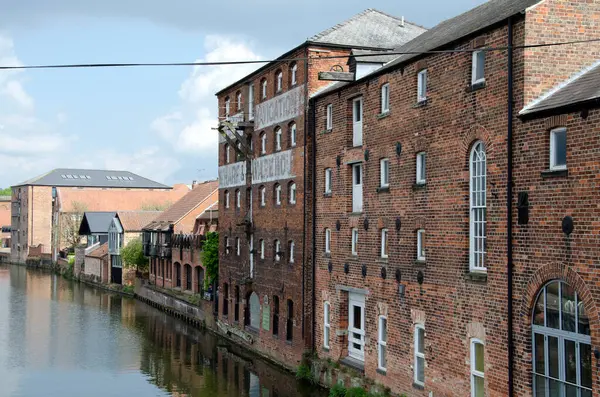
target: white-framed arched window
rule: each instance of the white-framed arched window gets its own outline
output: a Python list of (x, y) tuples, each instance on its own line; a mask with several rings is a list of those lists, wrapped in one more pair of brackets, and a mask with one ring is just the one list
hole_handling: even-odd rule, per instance
[(278, 126), (275, 130), (275, 151), (280, 151), (282, 148), (282, 129), (279, 127)]
[(480, 339), (472, 338), (470, 344), (471, 389), (471, 397), (479, 397), (485, 395), (484, 369), (485, 365), (484, 344)]
[(470, 270), (481, 271), (486, 271), (486, 265), (485, 259), (486, 255), (486, 238), (487, 234), (486, 215), (486, 155), (484, 143), (478, 140), (473, 146), (471, 150), (469, 159), (470, 167), (470, 186), (469, 190), (470, 202)]
[(534, 308), (532, 322), (533, 397), (565, 396), (592, 397), (592, 355), (589, 318), (577, 292), (568, 284), (560, 280), (555, 280), (546, 284), (539, 292)]

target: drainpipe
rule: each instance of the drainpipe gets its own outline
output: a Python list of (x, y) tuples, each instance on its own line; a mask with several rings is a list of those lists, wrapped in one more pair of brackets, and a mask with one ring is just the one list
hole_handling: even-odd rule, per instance
[(507, 195), (507, 288), (508, 310), (507, 333), (508, 331), (508, 397), (514, 397), (514, 378), (513, 369), (514, 355), (513, 332), (513, 245), (512, 200), (513, 188), (512, 184), (513, 176), (513, 106), (513, 22), (511, 16), (508, 19), (508, 82), (507, 143), (507, 183), (506, 187)]

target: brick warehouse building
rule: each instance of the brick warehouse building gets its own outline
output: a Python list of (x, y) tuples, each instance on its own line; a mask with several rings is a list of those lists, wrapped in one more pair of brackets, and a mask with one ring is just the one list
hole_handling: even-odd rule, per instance
[[(351, 366), (394, 392), (414, 396), (442, 395), (447, 396), (599, 396), (600, 382), (598, 367), (600, 332), (597, 304), (600, 300), (597, 278), (599, 231), (597, 176), (600, 171), (599, 121), (600, 68), (600, 43), (594, 42), (553, 47), (523, 48), (525, 44), (587, 40), (600, 37), (600, 3), (582, 0), (493, 0), (466, 13), (443, 22), (396, 50), (405, 54), (352, 83), (338, 83), (315, 94), (309, 104), (314, 115), (315, 155), (315, 335), (317, 356)], [(500, 48), (479, 53), (478, 48)], [(416, 55), (435, 50), (449, 51)]]
[[(314, 36), (253, 73), (217, 93), (219, 106), (221, 137), (219, 148), (220, 283), (219, 324), (222, 330), (254, 349), (290, 367), (295, 367), (310, 344), (312, 261), (309, 255), (311, 234), (309, 228), (311, 177), (308, 171), (307, 155), (310, 150), (310, 142), (305, 134), (307, 120), (305, 114), (309, 95), (331, 83), (318, 81), (317, 72), (331, 69), (336, 65), (347, 68), (348, 58), (354, 51), (385, 51), (406, 42), (426, 29), (374, 10), (367, 10), (345, 22)], [(382, 65), (374, 61), (350, 66), (363, 72)], [(330, 56), (343, 56), (336, 59)]]

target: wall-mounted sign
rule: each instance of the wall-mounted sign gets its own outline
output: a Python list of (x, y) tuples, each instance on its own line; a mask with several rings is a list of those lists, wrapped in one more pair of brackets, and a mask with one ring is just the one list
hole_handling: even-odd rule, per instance
[(222, 166), (219, 167), (219, 188), (227, 188), (244, 185), (246, 182), (246, 161), (241, 161), (235, 163)]
[(305, 94), (305, 85), (302, 85), (262, 103), (257, 104), (255, 108), (255, 130), (259, 130), (284, 121), (298, 117), (304, 112)]
[(252, 184), (264, 183), (282, 179), (292, 178), (292, 151), (290, 150), (285, 151), (257, 158), (252, 161)]

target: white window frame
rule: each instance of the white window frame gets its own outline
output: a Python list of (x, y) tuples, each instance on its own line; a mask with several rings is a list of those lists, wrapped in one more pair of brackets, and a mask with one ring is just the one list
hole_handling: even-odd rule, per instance
[[(476, 50), (478, 51), (473, 51), (472, 60), (472, 85), (480, 84), (485, 82), (485, 51), (481, 50)], [(479, 64), (479, 60), (478, 56), (483, 53), (483, 76), (477, 78), (477, 71)]]
[[(360, 98), (355, 98), (352, 102), (352, 110), (353, 132), (353, 147), (358, 147), (363, 145), (363, 135), (364, 113), (364, 108), (363, 97), (358, 97)], [(361, 109), (357, 112), (357, 108)]]
[(228, 209), (229, 209), (229, 202), (230, 196), (229, 198), (230, 194), (229, 191), (225, 191), (224, 195), (225, 197), (225, 208)]
[(419, 71), (417, 77), (418, 82), (417, 87), (417, 98), (418, 102), (422, 102), (427, 100), (427, 69), (422, 69), (424, 70)]
[(240, 92), (238, 92), (236, 97), (237, 105), (237, 110), (241, 110), (242, 108), (242, 93)]
[[(560, 164), (556, 164), (556, 134), (564, 132), (566, 136), (567, 131), (566, 127), (561, 127), (550, 130), (550, 170), (563, 170), (567, 169), (567, 165), (566, 160), (564, 165)], [(565, 147), (565, 154), (567, 148)], [(565, 145), (566, 146), (566, 142)]]
[(275, 187), (275, 199), (276, 205), (281, 205), (281, 185), (279, 184), (278, 183)]
[(384, 158), (380, 160), (380, 187), (384, 188), (389, 187), (389, 168), (390, 162), (388, 158)]
[(331, 320), (330, 315), (331, 317), (331, 307), (330, 302), (326, 301), (324, 302), (323, 331), (323, 347), (329, 350), (330, 346), (329, 342), (331, 333), (331, 326), (330, 324)]
[(291, 183), (290, 185), (289, 194), (289, 204), (296, 204), (296, 185), (295, 183)]
[(389, 235), (388, 230), (387, 228), (383, 228), (382, 230), (381, 228), (381, 253), (380, 251), (381, 258), (388, 258), (389, 255), (388, 250), (388, 243)]
[(264, 79), (261, 84), (261, 95), (262, 99), (266, 99), (267, 97), (267, 81), (268, 80)]
[(264, 207), (266, 204), (266, 187), (264, 186), (263, 185), (260, 189), (260, 203), (261, 207)]
[(326, 129), (328, 130), (332, 130), (333, 126), (333, 106), (332, 104), (328, 104), (326, 108)]
[(426, 259), (425, 244), (425, 229), (418, 229), (417, 232), (417, 260), (421, 261), (425, 261)]
[(248, 96), (248, 119), (253, 121), (254, 117), (254, 85), (250, 83), (249, 87)]
[[(377, 361), (378, 365), (378, 369), (386, 371), (387, 363), (387, 358), (384, 363), (384, 351), (386, 358), (387, 356), (387, 316), (380, 315), (378, 319), (378, 356)], [(385, 329), (386, 338), (383, 341), (383, 330)], [(383, 322), (385, 322), (385, 326), (383, 326)]]
[(289, 261), (290, 263), (294, 263), (294, 256), (295, 244), (293, 240), (291, 240), (289, 244)]
[(282, 147), (281, 143), (282, 141), (282, 129), (279, 127), (278, 126), (275, 130), (275, 150), (277, 151), (281, 151)]
[(230, 163), (230, 146), (229, 144), (225, 144), (225, 163), (228, 164)]
[(331, 229), (327, 228), (325, 230), (325, 252), (326, 254), (330, 254), (331, 252)]
[[(229, 254), (230, 253), (229, 244), (229, 237), (227, 236), (226, 235), (224, 239), (225, 247), (226, 254)], [(153, 232), (152, 234), (154, 234)]]
[(352, 255), (357, 256), (358, 254), (358, 228), (352, 228), (351, 243), (351, 251)]
[(294, 64), (291, 69), (291, 85), (293, 86), (297, 84), (297, 68), (298, 70), (297, 64)]
[(419, 152), (416, 156), (416, 183), (419, 184), (425, 184), (426, 182), (426, 152)]
[(469, 191), (470, 217), (469, 221), (470, 231), (469, 236), (470, 248), (469, 252), (470, 260), (470, 271), (486, 271), (486, 251), (487, 225), (486, 221), (487, 179), (487, 162), (485, 148), (482, 141), (476, 141), (471, 150), (469, 159), (470, 165), (470, 182)]
[(484, 395), (485, 393), (485, 372), (479, 372), (476, 368), (476, 353), (475, 346), (479, 344), (483, 347), (484, 355), (484, 371), (485, 371), (485, 346), (484, 342), (476, 338), (472, 338), (470, 342), (470, 371), (471, 393), (471, 397), (477, 397), (477, 392), (475, 384), (475, 378), (481, 378), (484, 382)]
[(266, 154), (267, 140), (267, 136), (265, 132), (264, 131), (261, 135), (261, 154)]
[(236, 237), (236, 255), (239, 256), (241, 255), (241, 245), (240, 238), (238, 237)]
[(325, 194), (330, 194), (332, 191), (332, 169), (330, 168), (326, 168), (325, 171)]
[(266, 240), (262, 239), (260, 241), (260, 259), (265, 259), (265, 241)]
[(297, 127), (296, 123), (292, 123), (290, 126), (290, 145), (291, 147), (295, 147), (296, 146), (297, 132)]
[(241, 192), (238, 188), (238, 190), (236, 190), (236, 208), (240, 209), (241, 207)]
[[(414, 383), (424, 387), (425, 373), (424, 375), (425, 365), (425, 352), (419, 352), (419, 330), (423, 330), (423, 339), (425, 336), (425, 330), (424, 325), (420, 324), (416, 324), (414, 330)], [(423, 358), (423, 379), (422, 381), (418, 379), (418, 358)], [(424, 347), (424, 340), (423, 345)]]
[(277, 84), (276, 89), (277, 87), (277, 92), (280, 92), (283, 88), (283, 74), (281, 70), (277, 75), (276, 78)]
[(230, 113), (230, 100), (228, 97), (225, 101), (225, 116), (228, 117), (229, 117)]
[(280, 257), (279, 252), (281, 252), (281, 244), (279, 240), (277, 239), (276, 239), (274, 244), (275, 256), (275, 261), (279, 262), (281, 258)]
[(390, 98), (390, 87), (389, 83), (388, 83), (381, 85), (381, 114), (384, 114), (389, 112)]

